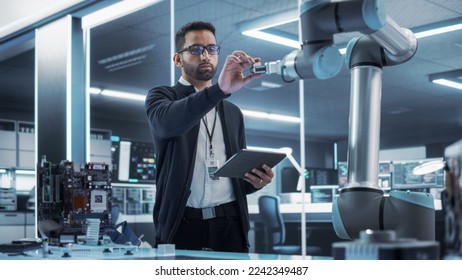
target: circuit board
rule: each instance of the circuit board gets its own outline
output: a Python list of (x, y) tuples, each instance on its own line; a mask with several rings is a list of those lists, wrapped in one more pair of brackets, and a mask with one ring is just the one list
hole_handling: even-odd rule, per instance
[(57, 164), (42, 160), (37, 167), (37, 220), (39, 228), (39, 236), (44, 235), (53, 243), (76, 242), (79, 236), (84, 236), (86, 232), (87, 219), (99, 219), (101, 227), (112, 225), (111, 217), (112, 203), (112, 194), (111, 177), (109, 166), (104, 163), (85, 163), (80, 166), (80, 170), (76, 170), (73, 161), (63, 161)]

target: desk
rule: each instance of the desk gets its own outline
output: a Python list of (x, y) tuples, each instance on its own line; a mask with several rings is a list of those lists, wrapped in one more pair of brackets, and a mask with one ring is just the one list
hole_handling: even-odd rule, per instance
[(294, 255), (261, 254), (249, 253), (240, 253), (220, 252), (204, 251), (182, 250), (176, 250), (174, 256), (162, 256), (158, 254), (158, 250), (154, 248), (140, 248), (132, 246), (120, 245), (113, 245), (92, 246), (80, 245), (73, 245), (67, 248), (51, 246), (49, 247), (51, 254), (48, 254), (44, 257), (41, 249), (27, 251), (23, 254), (16, 255), (0, 253), (0, 260), (41, 260), (45, 259), (52, 260), (209, 260), (290, 260), (313, 259), (317, 257), (305, 257)]

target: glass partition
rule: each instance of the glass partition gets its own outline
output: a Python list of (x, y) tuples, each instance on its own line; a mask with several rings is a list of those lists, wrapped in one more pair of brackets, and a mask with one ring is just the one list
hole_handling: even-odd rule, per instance
[(142, 9), (89, 29), (89, 85), (91, 94), (90, 109), (91, 118), (90, 123), (91, 128), (109, 130), (112, 136), (116, 136), (133, 140), (151, 141), (144, 111), (144, 98), (151, 87), (170, 81), (170, 74), (171, 60), (167, 59), (170, 55), (170, 7), (168, 1), (153, 1), (154, 4)]
[(171, 66), (170, 51), (170, 1), (145, 1), (144, 7), (133, 10), (135, 5), (144, 1), (139, 1), (131, 6), (129, 2), (122, 1), (115, 4), (129, 9), (123, 13), (122, 8), (110, 9), (113, 14), (93, 16), (83, 20), (83, 26), (106, 16), (112, 20), (99, 24), (93, 24), (87, 31), (87, 62), (90, 114), (90, 124), (89, 155), (90, 161), (110, 163), (113, 189), (113, 207), (120, 212), (120, 219), (136, 224), (135, 233), (152, 246), (155, 244), (155, 232), (152, 220), (152, 214), (156, 190), (155, 185), (156, 166), (154, 152), (144, 107), (145, 96), (152, 87), (162, 84), (170, 84), (170, 70)]

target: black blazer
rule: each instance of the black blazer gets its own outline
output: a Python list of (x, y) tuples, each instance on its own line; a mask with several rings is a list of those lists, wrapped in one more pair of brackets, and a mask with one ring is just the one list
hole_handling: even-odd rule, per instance
[[(156, 186), (156, 196), (153, 214), (154, 224), (156, 228), (156, 239), (163, 243), (171, 242), (181, 222), (189, 195), (194, 168), (196, 148), (201, 118), (207, 114), (212, 108), (217, 107), (223, 129), (223, 134), (225, 141), (226, 155), (228, 159), (240, 149), (246, 147), (245, 130), (242, 113), (238, 107), (225, 99), (227, 95), (222, 92), (217, 84), (196, 93), (193, 86), (186, 86), (179, 83), (172, 87), (164, 86), (156, 87), (150, 90), (146, 98), (145, 107), (153, 139), (156, 156), (157, 171)], [(248, 241), (249, 219), (246, 194), (258, 191), (251, 184), (242, 179), (233, 179), (232, 184), (239, 209), (245, 237)]]

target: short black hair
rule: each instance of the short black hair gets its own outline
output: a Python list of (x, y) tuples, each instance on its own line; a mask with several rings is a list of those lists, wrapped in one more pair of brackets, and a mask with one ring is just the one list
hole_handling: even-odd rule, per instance
[(199, 21), (193, 21), (195, 22), (191, 22), (184, 25), (176, 32), (175, 41), (176, 48), (176, 52), (180, 51), (184, 46), (185, 42), (185, 36), (189, 31), (208, 30), (215, 36), (215, 28), (213, 24), (209, 22)]

